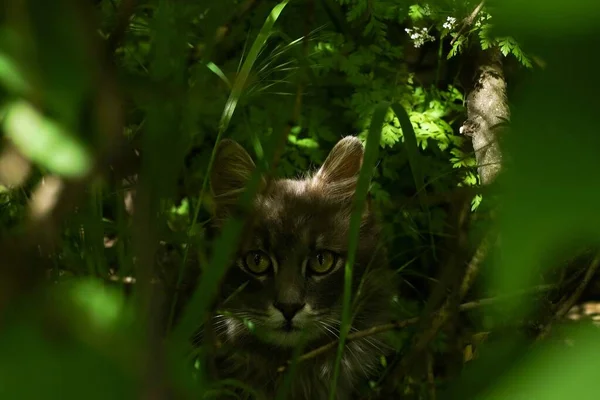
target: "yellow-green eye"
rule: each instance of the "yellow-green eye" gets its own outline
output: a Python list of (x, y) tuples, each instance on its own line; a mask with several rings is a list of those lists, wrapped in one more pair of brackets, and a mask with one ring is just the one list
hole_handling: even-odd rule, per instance
[(331, 251), (322, 250), (317, 252), (314, 256), (309, 259), (308, 266), (313, 273), (318, 274), (324, 274), (328, 272), (335, 266), (337, 259), (337, 255)]
[(266, 273), (271, 266), (271, 261), (268, 255), (261, 251), (252, 251), (247, 253), (244, 259), (245, 267), (251, 272), (258, 275)]

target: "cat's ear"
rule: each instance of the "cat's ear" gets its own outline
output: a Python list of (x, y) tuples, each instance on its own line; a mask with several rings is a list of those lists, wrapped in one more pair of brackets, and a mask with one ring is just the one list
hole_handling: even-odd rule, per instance
[(339, 141), (330, 152), (323, 165), (317, 173), (317, 177), (321, 180), (328, 183), (334, 183), (349, 179), (356, 179), (361, 168), (364, 152), (363, 146), (361, 142), (358, 138), (351, 136), (347, 136)]
[(330, 152), (324, 163), (315, 176), (315, 178), (319, 183), (324, 184), (324, 187), (333, 194), (345, 198), (351, 198), (355, 192), (358, 175), (363, 161), (364, 149), (360, 140), (356, 137), (348, 136), (339, 141)]
[(253, 160), (243, 147), (233, 140), (227, 139), (223, 139), (217, 146), (216, 156), (210, 176), (212, 194), (217, 205), (228, 205), (235, 202), (247, 184), (255, 167)]

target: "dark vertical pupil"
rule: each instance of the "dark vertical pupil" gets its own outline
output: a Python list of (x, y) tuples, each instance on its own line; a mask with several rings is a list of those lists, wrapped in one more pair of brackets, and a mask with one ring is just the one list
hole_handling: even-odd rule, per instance
[(254, 255), (254, 262), (256, 266), (257, 264), (257, 267), (260, 263), (261, 259), (262, 258), (260, 254), (256, 253)]
[(323, 264), (324, 259), (323, 254), (319, 253), (317, 256), (317, 261), (318, 261), (320, 265), (324, 265)]

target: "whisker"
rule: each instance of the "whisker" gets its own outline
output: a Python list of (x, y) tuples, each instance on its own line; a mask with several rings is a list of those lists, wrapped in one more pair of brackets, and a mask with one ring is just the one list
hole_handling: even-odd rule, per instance
[(321, 321), (320, 327), (321, 325), (326, 331), (326, 332), (330, 333), (333, 338), (337, 340), (339, 337), (339, 336), (335, 329), (324, 321)]

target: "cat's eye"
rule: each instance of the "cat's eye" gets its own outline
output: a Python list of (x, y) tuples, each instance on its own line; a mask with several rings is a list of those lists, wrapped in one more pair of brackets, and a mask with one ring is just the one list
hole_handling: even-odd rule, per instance
[(269, 256), (265, 253), (261, 251), (251, 251), (245, 255), (244, 259), (244, 263), (247, 270), (254, 274), (259, 275), (265, 274), (271, 266), (271, 260)]
[(337, 258), (338, 257), (335, 253), (326, 250), (322, 250), (315, 253), (308, 261), (307, 265), (310, 270), (313, 274), (324, 274), (330, 271), (336, 264)]

